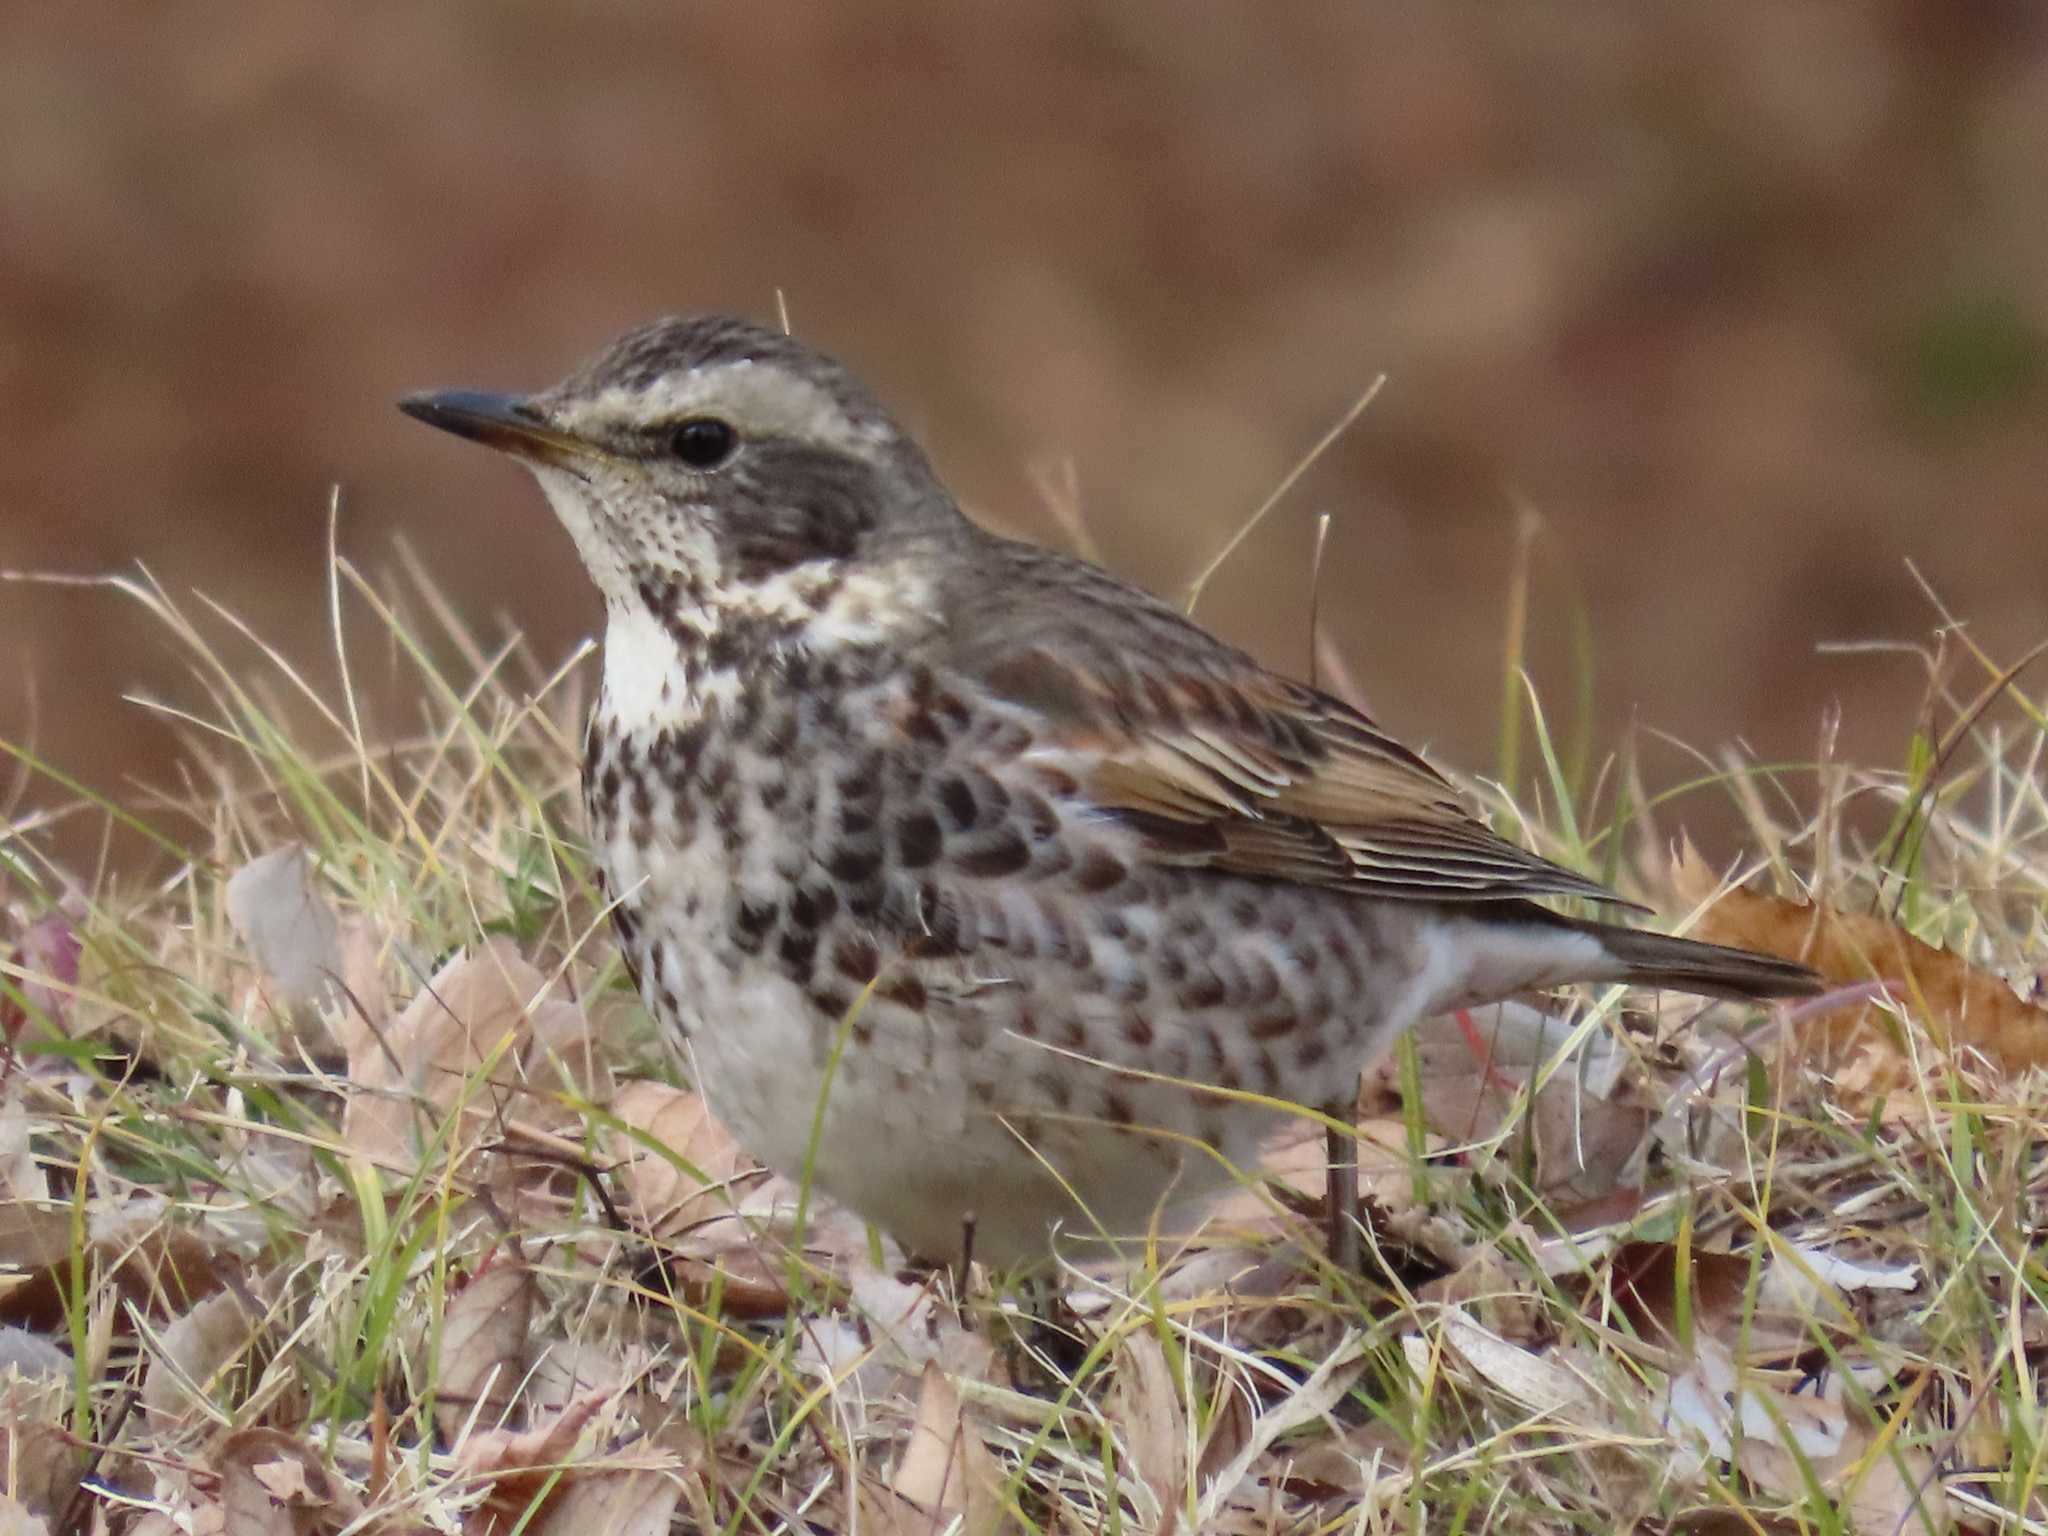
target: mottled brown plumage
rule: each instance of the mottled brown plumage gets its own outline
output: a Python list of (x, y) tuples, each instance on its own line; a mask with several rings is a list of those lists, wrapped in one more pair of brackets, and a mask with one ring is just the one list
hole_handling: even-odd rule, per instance
[[(925, 1255), (957, 1255), (970, 1229), (978, 1255), (1004, 1262), (1040, 1256), (1054, 1232), (1128, 1237), (1250, 1165), (1282, 1102), (1348, 1102), (1361, 1067), (1418, 1017), (1571, 980), (1624, 980), (1742, 998), (1811, 991), (1811, 974), (1773, 959), (1551, 914), (1536, 897), (1613, 898), (1600, 887), (1494, 835), (1425, 762), (1340, 700), (1274, 675), (1170, 608), (1087, 563), (992, 536), (965, 521), (916, 446), (846, 370), (788, 338), (733, 320), (665, 321), (630, 334), (562, 386), (528, 398), (443, 393), (405, 403), (421, 419), (514, 452), (531, 465), (608, 601), (605, 682), (590, 730), (585, 775), (592, 839), (624, 951), (651, 1011), (681, 1032), (710, 1105), (769, 1164), (796, 1172), (825, 1099), (815, 1181)], [(826, 1068), (842, 1030), (847, 1044), (827, 1092)]]

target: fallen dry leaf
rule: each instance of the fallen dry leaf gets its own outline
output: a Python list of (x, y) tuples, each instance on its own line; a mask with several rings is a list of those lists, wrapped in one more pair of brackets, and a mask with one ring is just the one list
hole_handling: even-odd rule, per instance
[[(1691, 935), (1706, 941), (1754, 949), (1811, 965), (1833, 984), (1846, 987), (1877, 980), (1889, 983), (1894, 1000), (1920, 1019), (1940, 1047), (1974, 1049), (2010, 1073), (2048, 1063), (2048, 1011), (2022, 1000), (2005, 980), (1921, 940), (1886, 918), (1837, 910), (1825, 904), (1799, 903), (1738, 887), (1722, 892), (1702, 913)], [(1856, 1036), (1887, 1040), (1895, 1026), (1879, 1004), (1865, 1003), (1812, 1017), (1800, 1026), (1800, 1037), (1811, 1046), (1838, 1051)], [(1672, 882), (1683, 898), (1698, 903), (1713, 894), (1717, 881), (1689, 847), (1673, 866)]]
[(46, 1203), (50, 1194), (47, 1178), (34, 1157), (30, 1142), (31, 1121), (20, 1097), (16, 1082), (10, 1080), (0, 1091), (0, 1201)]
[(30, 1380), (0, 1376), (0, 1491), (10, 1495), (29, 1519), (58, 1520), (75, 1492), (83, 1466), (83, 1456), (63, 1427), (65, 1381), (52, 1379), (46, 1386)]
[(1578, 1375), (1551, 1356), (1510, 1343), (1479, 1324), (1461, 1310), (1453, 1307), (1442, 1314), (1445, 1341), (1478, 1375), (1529, 1412), (1587, 1428), (1605, 1427), (1606, 1418), (1590, 1390)]
[(1181, 1399), (1161, 1342), (1153, 1332), (1141, 1327), (1129, 1332), (1118, 1347), (1118, 1369), (1114, 1389), (1116, 1410), (1110, 1418), (1122, 1431), (1128, 1467), (1152, 1497), (1151, 1525), (1163, 1536), (1178, 1526), (1184, 1500), (1189, 1447), (1188, 1427)]
[(302, 844), (286, 844), (247, 863), (231, 876), (224, 891), (228, 916), (257, 966), (272, 984), (279, 1000), (288, 1007), (319, 1003), (332, 996), (334, 981), (343, 971), (340, 925), (331, 905), (316, 884), (310, 857)]
[(83, 904), (68, 900), (65, 906), (25, 925), (20, 939), (6, 957), (13, 991), (0, 991), (0, 1038), (13, 1043), (32, 1016), (46, 1028), (58, 1034), (64, 1033), (78, 978), (83, 946), (77, 927)]
[[(1513, 1156), (1526, 1146), (1534, 1158), (1534, 1186), (1546, 1194), (1583, 1201), (1606, 1196), (1635, 1163), (1634, 1155), (1657, 1117), (1655, 1109), (1635, 1097), (1626, 1054), (1608, 1030), (1591, 1031), (1570, 1057), (1548, 1076), (1511, 1134)], [(1455, 1143), (1484, 1141), (1500, 1132), (1524, 1087), (1548, 1066), (1574, 1027), (1573, 1021), (1524, 1003), (1512, 1002), (1425, 1019), (1413, 1032), (1423, 1115), (1431, 1130)]]
[(545, 981), (506, 938), (493, 938), (474, 952), (457, 956), (443, 965), (384, 1032), (365, 1031), (350, 1055), (351, 1094), (342, 1121), (345, 1140), (360, 1153), (399, 1167), (409, 1167), (462, 1102), (458, 1123), (442, 1132), (445, 1146), (460, 1147), (490, 1132), (521, 1087), (521, 1053), (530, 1036), (529, 1008), (537, 1002)]
[(736, 1203), (727, 1181), (755, 1166), (724, 1126), (712, 1116), (699, 1094), (651, 1080), (637, 1079), (621, 1084), (609, 1108), (622, 1124), (667, 1149), (674, 1160), (634, 1138), (630, 1152), (618, 1165), (629, 1212), (652, 1233), (670, 1236), (712, 1215), (730, 1212)]
[(435, 1418), (444, 1437), (453, 1441), (466, 1423), (495, 1428), (507, 1418), (525, 1380), (532, 1319), (540, 1298), (537, 1284), (526, 1265), (496, 1255), (447, 1300), (442, 1323)]
[(328, 1472), (311, 1446), (279, 1430), (251, 1427), (228, 1436), (214, 1456), (221, 1475), (220, 1499), (224, 1518), (224, 1536), (330, 1536), (362, 1514), (360, 1502), (348, 1486)]
[(684, 1493), (680, 1480), (672, 1473), (651, 1468), (604, 1468), (570, 1475), (560, 1496), (551, 1502), (543, 1520), (527, 1527), (537, 1536), (664, 1536)]
[(238, 1295), (224, 1290), (195, 1305), (163, 1329), (149, 1353), (149, 1363), (142, 1390), (142, 1406), (160, 1426), (171, 1426), (209, 1400), (214, 1390), (213, 1377), (248, 1345), (256, 1321), (248, 1316)]
[(612, 1396), (606, 1392), (592, 1392), (572, 1402), (559, 1413), (523, 1432), (495, 1429), (471, 1435), (458, 1450), (458, 1464), (468, 1477), (489, 1484), (487, 1496), (470, 1513), (464, 1525), (465, 1536), (504, 1536), (523, 1524), (529, 1530), (565, 1491), (565, 1468), (585, 1427)]
[(997, 1463), (963, 1412), (956, 1386), (934, 1362), (924, 1368), (911, 1434), (890, 1486), (895, 1495), (923, 1511), (935, 1529), (957, 1518), (964, 1536), (991, 1536), (1007, 1527), (1007, 1516), (999, 1494), (1005, 1480)]

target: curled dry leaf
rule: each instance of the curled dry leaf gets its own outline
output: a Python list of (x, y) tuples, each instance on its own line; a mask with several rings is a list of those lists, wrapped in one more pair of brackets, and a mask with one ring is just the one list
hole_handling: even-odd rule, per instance
[(311, 859), (302, 844), (287, 844), (253, 860), (231, 875), (224, 894), (228, 915), (254, 961), (286, 1006), (312, 1005), (332, 998), (334, 979), (341, 975), (344, 961), (339, 920), (315, 882)]
[(526, 1265), (495, 1256), (446, 1302), (440, 1340), (436, 1420), (444, 1437), (454, 1441), (466, 1423), (495, 1428), (505, 1421), (526, 1379), (532, 1320), (539, 1301), (538, 1286)]
[(458, 1465), (469, 1478), (488, 1483), (489, 1493), (470, 1513), (464, 1525), (465, 1536), (508, 1536), (515, 1528), (531, 1529), (546, 1518), (554, 1502), (566, 1491), (564, 1469), (575, 1451), (582, 1432), (609, 1399), (610, 1393), (594, 1392), (581, 1397), (526, 1431), (488, 1430), (471, 1436), (457, 1452)]
[[(1797, 903), (1739, 887), (1722, 892), (1702, 914), (1692, 935), (1706, 941), (1755, 949), (1811, 965), (1835, 985), (1847, 987), (1876, 980), (1889, 982), (1894, 999), (1921, 1019), (1938, 1045), (1975, 1050), (2010, 1073), (2048, 1063), (2048, 1011), (2022, 1000), (2005, 980), (1925, 942), (1886, 918), (1840, 911), (1824, 903)], [(1814, 1015), (1800, 1029), (1807, 1043), (1838, 1050), (1856, 1035), (1887, 1039), (1891, 1028), (1877, 1003)], [(1698, 903), (1713, 894), (1717, 882), (1701, 860), (1688, 847), (1673, 867), (1673, 884), (1684, 898)]]
[(214, 1456), (221, 1476), (220, 1498), (224, 1520), (223, 1536), (330, 1536), (363, 1513), (354, 1491), (325, 1468), (318, 1454), (301, 1440), (278, 1430), (254, 1427), (231, 1434)]

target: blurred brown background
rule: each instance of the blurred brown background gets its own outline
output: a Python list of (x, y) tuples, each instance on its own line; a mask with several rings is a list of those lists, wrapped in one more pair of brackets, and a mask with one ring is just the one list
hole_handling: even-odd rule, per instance
[[(1157, 590), (1177, 592), (1328, 424), (1383, 370), (1388, 389), (1214, 584), (1203, 616), (1271, 661), (1299, 671), (1313, 512), (1333, 512), (1324, 621), (1389, 724), (1466, 767), (1493, 765), (1502, 621), (1518, 501), (1546, 520), (1534, 656), (1560, 710), (1571, 697), (1568, 606), (1576, 590), (1590, 619), (1607, 737), (1632, 715), (1705, 746), (1742, 734), (1765, 754), (1810, 755), (1825, 703), (1844, 702), (1846, 752), (1896, 762), (1923, 681), (1909, 657), (1815, 655), (1821, 640), (1925, 637), (1937, 619), (1906, 573), (1908, 556), (2001, 655), (2048, 634), (2041, 513), (2048, 476), (2048, 35), (2031, 4), (1212, 7), (1116, 6), (578, 7), (519, 3), (4, 8), (0, 46), (0, 566), (99, 571), (142, 559), (172, 588), (202, 587), (325, 671), (321, 550), (329, 485), (343, 486), (342, 547), (378, 569), (402, 528), (471, 615), (521, 626), (552, 659), (593, 626), (597, 608), (538, 495), (515, 470), (402, 420), (392, 397), (423, 384), (544, 384), (625, 325), (662, 312), (727, 308), (769, 317), (781, 288), (800, 333), (849, 359), (918, 427), (969, 506), (1012, 531), (1059, 540), (1040, 482), (1068, 464), (1106, 561)], [(169, 737), (116, 695), (179, 689), (180, 664), (150, 623), (110, 595), (0, 586), (0, 728), (101, 786), (170, 781)]]

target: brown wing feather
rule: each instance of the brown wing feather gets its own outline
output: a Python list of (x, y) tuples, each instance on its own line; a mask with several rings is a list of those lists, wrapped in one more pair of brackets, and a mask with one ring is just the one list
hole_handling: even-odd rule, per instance
[(1249, 659), (1212, 641), (1207, 652), (1168, 658), (1029, 644), (991, 660), (983, 676), (1003, 693), (1030, 703), (1055, 723), (1043, 746), (1103, 810), (1142, 830), (1153, 856), (1171, 862), (1388, 897), (1437, 901), (1495, 901), (1559, 894), (1617, 903), (1615, 894), (1498, 836), (1472, 815), (1448, 780), (1360, 713), (1329, 695), (1264, 671)]

